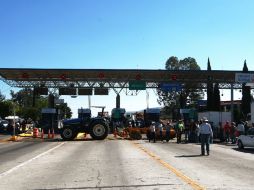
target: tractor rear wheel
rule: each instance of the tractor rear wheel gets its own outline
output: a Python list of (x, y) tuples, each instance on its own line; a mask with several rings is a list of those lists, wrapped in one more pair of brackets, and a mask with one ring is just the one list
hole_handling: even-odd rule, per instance
[(91, 127), (90, 130), (90, 134), (93, 139), (98, 140), (102, 140), (106, 138), (108, 134), (108, 127), (105, 123), (101, 122), (94, 122)]

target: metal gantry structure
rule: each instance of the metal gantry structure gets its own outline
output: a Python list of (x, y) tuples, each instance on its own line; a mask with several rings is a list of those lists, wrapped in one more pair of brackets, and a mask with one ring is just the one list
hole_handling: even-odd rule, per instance
[(161, 83), (179, 83), (183, 85), (187, 84), (199, 84), (199, 88), (206, 89), (207, 83), (208, 81), (219, 84), (219, 89), (240, 89), (243, 84), (235, 82), (235, 73), (240, 73), (243, 71), (229, 71), (215, 70), (211, 71), (201, 70), (152, 70), (130, 69), (46, 69), (12, 68), (0, 68), (0, 79), (12, 87), (27, 88), (41, 87), (54, 88), (66, 87), (81, 88), (99, 88), (101, 87), (114, 89), (116, 92), (122, 89), (129, 89), (129, 81), (144, 81), (147, 88), (158, 88)]
[[(53, 94), (57, 94), (57, 90), (59, 94), (60, 88), (85, 89), (101, 88), (114, 90), (116, 94), (120, 94), (121, 90), (126, 90), (126, 95), (130, 92), (136, 95), (140, 89), (138, 88), (134, 90), (130, 88), (131, 82), (135, 84), (143, 83), (142, 90), (149, 88), (156, 89), (160, 88), (162, 84), (179, 84), (183, 87), (188, 84), (188, 88), (192, 83), (194, 88), (207, 89), (207, 83), (218, 83), (220, 89), (231, 89), (231, 112), (233, 112), (234, 89), (242, 89), (242, 83), (236, 82), (236, 75), (244, 72), (240, 71), (232, 71), (214, 70), (210, 71), (204, 70), (164, 70), (120, 69), (42, 69), (20, 68), (0, 68), (0, 79), (12, 87), (25, 88), (43, 88), (52, 89)], [(252, 76), (253, 83), (254, 81), (254, 72), (252, 71), (247, 72)]]

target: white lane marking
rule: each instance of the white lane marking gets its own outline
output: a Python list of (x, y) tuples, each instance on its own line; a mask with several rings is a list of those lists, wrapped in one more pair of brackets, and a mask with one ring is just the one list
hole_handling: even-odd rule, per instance
[(18, 169), (29, 163), (38, 158), (43, 156), (48, 153), (56, 149), (65, 144), (65, 142), (62, 143), (48, 150), (47, 151), (40, 154), (20, 164), (0, 174), (0, 179), (5, 176)]

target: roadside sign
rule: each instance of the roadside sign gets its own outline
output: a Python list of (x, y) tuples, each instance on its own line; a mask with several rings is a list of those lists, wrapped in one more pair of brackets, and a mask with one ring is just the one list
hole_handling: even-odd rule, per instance
[(94, 88), (94, 95), (108, 95), (109, 93), (109, 92), (108, 88)]
[(254, 80), (254, 74), (242, 73), (235, 73), (235, 82), (242, 83), (250, 83), (252, 82), (253, 84)]
[(64, 103), (64, 99), (55, 99), (54, 102), (56, 104), (63, 104)]
[(129, 90), (146, 90), (146, 82), (144, 81), (129, 81)]
[(65, 87), (67, 88), (59, 88), (59, 95), (76, 95), (76, 88), (71, 88)]
[(182, 114), (186, 114), (190, 113), (190, 109), (180, 109), (180, 113)]
[(78, 88), (78, 95), (92, 95), (93, 93), (93, 89), (91, 88)]
[(162, 91), (167, 92), (171, 92), (175, 91), (175, 92), (183, 90), (182, 89), (182, 85), (179, 83), (161, 83), (159, 86)]

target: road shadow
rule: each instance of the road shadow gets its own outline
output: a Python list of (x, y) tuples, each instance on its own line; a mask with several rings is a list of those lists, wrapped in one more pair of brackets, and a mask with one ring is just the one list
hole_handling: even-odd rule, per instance
[(200, 154), (196, 155), (198, 154), (194, 155), (186, 155), (174, 156), (177, 158), (183, 158), (196, 157), (200, 157), (204, 156)]
[(239, 152), (248, 153), (254, 154), (254, 148), (243, 148), (245, 149), (232, 148), (234, 150)]
[(100, 190), (105, 189), (130, 189), (149, 188), (158, 189), (163, 186), (166, 187), (168, 187), (168, 189), (173, 189), (170, 187), (174, 187), (175, 185), (176, 184), (172, 184), (168, 183), (170, 184), (153, 184), (135, 185), (119, 185), (113, 186), (115, 185), (109, 186), (101, 186), (95, 187), (91, 186), (75, 187), (66, 187), (60, 188), (62, 187), (56, 188), (45, 188), (41, 189), (39, 188), (33, 190), (67, 190), (71, 189), (72, 190), (89, 189), (96, 189)]

